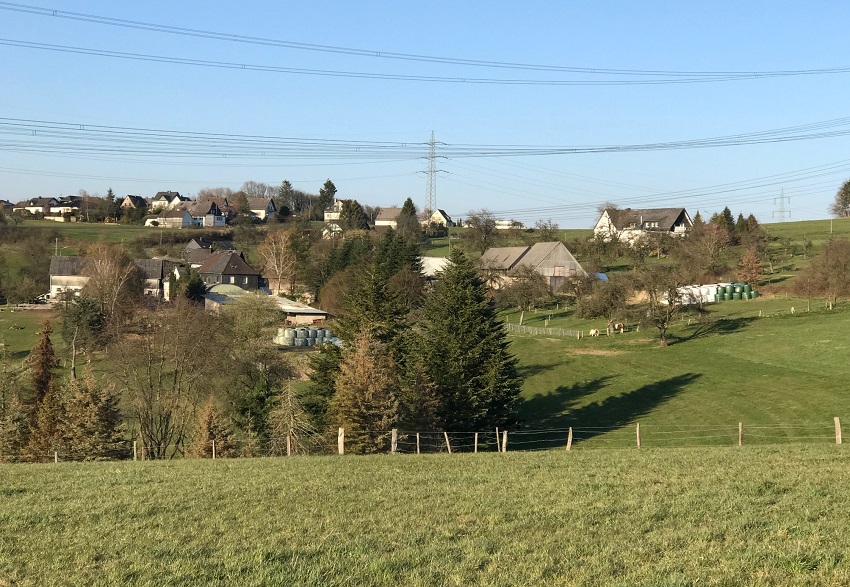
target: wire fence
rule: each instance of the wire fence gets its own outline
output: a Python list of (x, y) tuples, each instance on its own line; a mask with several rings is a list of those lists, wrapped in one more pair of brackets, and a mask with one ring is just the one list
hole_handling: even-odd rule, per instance
[(557, 336), (574, 338), (578, 339), (582, 337), (582, 331), (560, 328), (538, 327), (533, 327), (508, 323), (504, 323), (509, 332), (515, 332), (524, 334), (537, 335)]
[(706, 425), (702, 426), (638, 424), (619, 426), (595, 426), (524, 430), (455, 431), (355, 430), (338, 429), (335, 440), (329, 435), (267, 437), (262, 439), (237, 439), (230, 437), (183, 445), (149, 446), (139, 441), (126, 441), (103, 449), (82, 451), (59, 447), (35, 455), (27, 454), (5, 459), (0, 453), (0, 461), (15, 462), (49, 462), (105, 460), (129, 460), (138, 461), (180, 458), (219, 458), (370, 454), (425, 454), (486, 453), (656, 448), (739, 447), (748, 446), (842, 444), (841, 420), (835, 416), (833, 423), (757, 425)]

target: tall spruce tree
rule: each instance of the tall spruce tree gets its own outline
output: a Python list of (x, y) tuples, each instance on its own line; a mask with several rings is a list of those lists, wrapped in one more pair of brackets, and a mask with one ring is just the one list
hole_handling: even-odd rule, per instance
[(33, 397), (32, 401), (33, 405), (38, 406), (47, 394), (55, 379), (54, 369), (59, 365), (50, 336), (52, 329), (49, 321), (45, 321), (42, 326), (41, 333), (41, 338), (38, 344), (30, 353), (30, 369), (32, 380)]
[(459, 431), (480, 430), (511, 424), (514, 420), (514, 404), (520, 392), (521, 382), (516, 369), (517, 360), (509, 351), (509, 342), (503, 325), (472, 260), (455, 248), (449, 257), (449, 263), (424, 306), (422, 323), (421, 350), (428, 378), (433, 384), (440, 406), (440, 419), (445, 429)]
[(83, 378), (68, 381), (66, 394), (67, 395), (64, 432), (73, 458), (80, 460), (102, 460), (126, 457), (128, 453), (128, 445), (124, 437), (125, 428), (121, 411), (119, 407), (119, 394), (113, 385), (95, 380), (90, 363), (86, 368)]

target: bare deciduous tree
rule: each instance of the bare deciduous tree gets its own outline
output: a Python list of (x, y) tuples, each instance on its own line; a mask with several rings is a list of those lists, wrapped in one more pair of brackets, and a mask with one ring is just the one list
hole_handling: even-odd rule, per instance
[(219, 348), (215, 326), (203, 310), (180, 297), (172, 307), (141, 315), (139, 320), (140, 334), (127, 339), (115, 347), (116, 359), (116, 376), (127, 392), (131, 411), (138, 420), (141, 438), (151, 458), (169, 458), (183, 453), (184, 445), (194, 420), (193, 416), (201, 393), (209, 395), (210, 381), (215, 379), (221, 365), (215, 349)]
[(283, 282), (288, 282), (288, 292), (292, 294), (298, 266), (294, 243), (295, 235), (289, 230), (276, 230), (269, 233), (257, 249), (257, 253), (264, 261), (264, 273), (275, 280), (277, 285), (276, 292), (283, 292)]

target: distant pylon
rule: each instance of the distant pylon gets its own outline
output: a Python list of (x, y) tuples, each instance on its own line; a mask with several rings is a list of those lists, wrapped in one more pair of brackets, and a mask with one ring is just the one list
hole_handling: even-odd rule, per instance
[(426, 173), (427, 177), (427, 184), (426, 193), (427, 201), (426, 208), (432, 213), (437, 209), (436, 196), (436, 143), (434, 131), (432, 129), (431, 137), (429, 143), (428, 168)]
[(781, 194), (778, 198), (774, 198), (774, 204), (778, 204), (778, 209), (773, 212), (773, 217), (779, 221), (784, 222), (786, 218), (790, 218), (791, 211), (785, 209), (786, 202), (790, 204), (790, 197), (784, 196), (784, 187)]

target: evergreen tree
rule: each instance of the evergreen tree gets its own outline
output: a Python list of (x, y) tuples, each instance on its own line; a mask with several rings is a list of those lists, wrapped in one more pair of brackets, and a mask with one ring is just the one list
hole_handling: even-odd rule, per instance
[(28, 433), (28, 441), (24, 451), (24, 456), (29, 460), (37, 462), (46, 462), (51, 458), (54, 451), (64, 452), (66, 446), (64, 440), (64, 414), (65, 408), (62, 393), (51, 380), (48, 388), (36, 406), (34, 418)]
[(37, 406), (47, 394), (55, 379), (54, 369), (59, 365), (50, 337), (52, 329), (49, 321), (45, 321), (42, 326), (41, 333), (41, 338), (38, 344), (30, 353), (30, 372), (32, 377), (33, 405)]
[(235, 448), (232, 431), (226, 419), (217, 408), (214, 400), (211, 396), (207, 403), (201, 408), (198, 418), (198, 427), (188, 450), (188, 455), (198, 458), (211, 458), (213, 453), (213, 441), (215, 444), (215, 451), (216, 457), (223, 457), (234, 456)]
[(346, 448), (352, 452), (361, 453), (388, 452), (389, 447), (390, 431), (399, 422), (399, 404), (398, 393), (399, 383), (391, 356), (370, 330), (365, 329), (359, 333), (350, 347), (344, 351), (339, 375), (336, 382), (336, 392), (331, 403), (330, 412), (333, 425), (346, 428)]
[(396, 221), (398, 233), (406, 240), (415, 242), (421, 240), (422, 231), (422, 227), (419, 221), (416, 208), (411, 198), (407, 198), (402, 206), (401, 211)]
[(126, 456), (128, 447), (124, 436), (125, 428), (121, 411), (119, 407), (119, 395), (113, 385), (96, 381), (89, 364), (82, 380), (71, 380), (68, 384), (66, 392), (67, 400), (64, 432), (74, 459), (85, 460), (99, 460), (119, 458)]
[(736, 237), (740, 243), (740, 241), (745, 235), (747, 231), (747, 221), (744, 217), (742, 213), (740, 213), (735, 223), (735, 231)]
[(369, 222), (361, 205), (355, 200), (344, 200), (341, 207), (339, 221), (341, 227), (344, 231), (353, 230), (369, 230)]
[(521, 382), (516, 369), (517, 360), (508, 350), (509, 345), (503, 323), (500, 319), (473, 262), (458, 249), (454, 249), (449, 258), (449, 264), (441, 276), (423, 309), (421, 349), (427, 375), (434, 385), (436, 394), (440, 401), (441, 421), (448, 430), (482, 430), (514, 422), (513, 406), (520, 392)]
[(322, 431), (328, 427), (327, 414), (329, 405), (334, 393), (342, 359), (342, 352), (339, 346), (328, 344), (324, 344), (320, 351), (312, 356), (309, 363), (311, 370), (309, 378), (310, 382), (301, 398), (301, 403), (313, 426)]
[(693, 219), (693, 229), (695, 232), (698, 231), (704, 227), (705, 223), (704, 219), (702, 218), (701, 214), (698, 210)]
[(26, 444), (29, 416), (25, 407), (20, 401), (15, 393), (7, 397), (0, 408), (0, 463), (17, 461), (20, 457), (22, 451)]
[(324, 211), (328, 209), (333, 204), (337, 189), (331, 180), (328, 178), (319, 191), (319, 195), (317, 203), (317, 213), (320, 218), (323, 216)]

